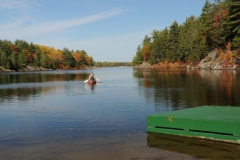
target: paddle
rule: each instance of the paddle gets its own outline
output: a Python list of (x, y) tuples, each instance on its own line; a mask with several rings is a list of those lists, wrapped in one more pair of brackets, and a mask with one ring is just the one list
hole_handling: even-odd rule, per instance
[[(100, 79), (96, 78), (94, 79), (98, 82), (100, 82)], [(84, 83), (86, 83), (90, 80), (85, 80)]]

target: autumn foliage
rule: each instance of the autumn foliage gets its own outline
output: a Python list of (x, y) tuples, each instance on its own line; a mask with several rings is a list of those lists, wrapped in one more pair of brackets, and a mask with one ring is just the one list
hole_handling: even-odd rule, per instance
[(147, 45), (144, 45), (142, 53), (143, 58), (146, 62), (150, 57), (150, 55), (149, 44), (145, 44)]
[(201, 15), (198, 18), (192, 15), (186, 18), (186, 21), (180, 24), (175, 21), (169, 26), (164, 29), (160, 30), (153, 29), (151, 36), (146, 35), (143, 39), (142, 44), (138, 46), (136, 53), (132, 61), (134, 65), (139, 65), (146, 61), (152, 64), (161, 64), (167, 61), (169, 63), (186, 63), (190, 64), (198, 63), (212, 51), (219, 48), (220, 56), (222, 60), (222, 65), (225, 67), (233, 63), (233, 57), (238, 59), (238, 63), (240, 64), (240, 19), (240, 5), (239, 0), (213, 0), (215, 1), (206, 0), (204, 6), (203, 6)]
[(70, 51), (69, 49), (65, 48), (62, 50), (42, 45), (39, 45), (31, 43), (30, 44), (23, 40), (17, 40), (13, 43), (10, 41), (4, 40), (0, 40), (0, 66), (1, 66), (8, 69), (14, 70), (18, 70), (29, 65), (35, 66), (52, 69), (62, 69), (79, 68), (83, 68), (87, 66), (93, 66), (94, 64), (93, 58), (87, 54), (84, 50)]
[(232, 55), (231, 46), (231, 42), (228, 42), (226, 46), (226, 49), (225, 50), (221, 49), (219, 49), (220, 55), (221, 60), (222, 58), (222, 66), (226, 68), (227, 66), (232, 64), (232, 59), (233, 59)]

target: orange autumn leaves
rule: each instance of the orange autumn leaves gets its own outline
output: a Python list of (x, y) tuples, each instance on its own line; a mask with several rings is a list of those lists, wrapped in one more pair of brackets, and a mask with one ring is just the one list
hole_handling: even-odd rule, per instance
[[(52, 47), (42, 46), (44, 45), (39, 45), (40, 48), (43, 54), (45, 54), (48, 58), (50, 60), (55, 60), (59, 62), (59, 68), (64, 68), (67, 67), (62, 64), (64, 63), (61, 63), (64, 59), (63, 55), (62, 50), (56, 49)], [(92, 65), (92, 57), (87, 54), (84, 50), (80, 51), (79, 50), (73, 51), (72, 49), (71, 54), (74, 58), (76, 62), (76, 68), (80, 68), (84, 66)]]
[(227, 66), (232, 64), (233, 55), (232, 57), (231, 44), (231, 42), (228, 42), (226, 46), (226, 49), (225, 50), (219, 49), (220, 55), (221, 60), (222, 58), (222, 66), (225, 67), (229, 67)]
[(144, 61), (147, 61), (150, 57), (150, 55), (149, 44), (145, 44), (142, 49), (142, 54)]

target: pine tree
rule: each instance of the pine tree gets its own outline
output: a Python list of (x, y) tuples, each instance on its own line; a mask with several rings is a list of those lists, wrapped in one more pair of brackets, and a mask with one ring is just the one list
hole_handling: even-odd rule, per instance
[(138, 65), (142, 63), (143, 62), (142, 49), (141, 50), (140, 44), (137, 49), (136, 55), (134, 56), (133, 61), (132, 61), (134, 65)]
[(233, 48), (240, 48), (240, 1), (238, 0), (228, 0), (229, 8), (229, 12), (227, 18), (227, 19), (224, 25), (226, 25), (227, 31), (227, 36), (225, 37), (226, 41), (232, 41), (232, 44)]
[(169, 59), (170, 57), (170, 61), (174, 62), (175, 61), (180, 60), (180, 56), (178, 50), (178, 38), (180, 30), (179, 29), (178, 23), (175, 20), (170, 27), (169, 34), (169, 38), (170, 52), (169, 52), (170, 54)]

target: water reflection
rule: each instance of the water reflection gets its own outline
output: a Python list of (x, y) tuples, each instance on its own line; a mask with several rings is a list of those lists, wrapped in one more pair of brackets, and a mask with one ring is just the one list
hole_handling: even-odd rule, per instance
[(5, 73), (1, 73), (0, 76), (0, 85), (12, 84), (19, 83), (41, 83), (45, 82), (68, 81), (79, 81), (88, 79), (88, 77), (90, 74), (91, 73), (86, 73), (78, 72), (80, 73), (74, 72), (67, 72), (67, 73), (63, 71), (50, 71), (46, 72), (42, 71), (43, 72), (23, 72)]
[[(76, 85), (76, 87), (78, 82), (84, 83), (82, 81), (86, 80), (90, 74), (90, 73), (83, 71), (67, 71), (69, 72), (61, 71), (43, 71), (39, 72), (21, 72), (5, 73), (1, 73), (0, 76), (0, 102), (8, 101), (12, 101), (14, 99), (22, 100), (27, 101), (32, 98), (42, 93), (46, 93), (55, 92), (60, 89), (64, 89), (66, 92), (71, 91), (68, 89), (71, 89), (72, 85)], [(94, 86), (90, 89), (94, 90)], [(73, 84), (70, 82), (77, 82)]]
[(161, 134), (149, 133), (147, 137), (147, 143), (149, 147), (157, 148), (162, 150), (166, 150), (174, 152), (181, 153), (201, 158), (214, 160), (229, 159), (238, 159), (240, 156), (240, 149), (238, 145), (222, 143), (213, 141), (206, 141), (204, 140), (185, 137), (176, 136)]
[[(150, 136), (146, 142), (146, 116), (150, 114), (200, 105), (204, 103), (215, 103), (217, 98), (219, 102), (238, 104), (237, 93), (239, 86), (238, 72), (234, 73), (224, 73), (219, 76), (212, 76), (213, 74), (205, 72), (186, 70), (165, 70), (161, 71), (147, 70), (138, 70), (134, 71), (134, 77), (132, 68), (107, 68), (103, 69), (94, 70), (94, 74), (101, 78), (102, 83), (91, 86), (83, 83), (92, 71), (62, 71), (40, 72), (14, 73), (8, 73), (0, 74), (0, 124), (1, 128), (0, 137), (0, 149), (5, 151), (0, 153), (0, 159), (31, 159), (58, 159), (166, 159), (196, 159), (197, 154), (193, 154), (183, 151), (174, 148), (175, 142), (168, 143), (169, 149), (163, 147), (158, 151), (158, 145), (153, 143), (160, 143), (158, 138), (152, 141)], [(223, 80), (215, 77), (225, 77), (226, 75), (232, 77)], [(190, 144), (186, 144), (185, 150), (189, 150)], [(225, 83), (230, 80), (233, 81), (231, 85)], [(226, 95), (232, 97), (224, 100)], [(227, 156), (227, 152), (224, 152), (223, 158)], [(182, 142), (182, 138), (176, 140)], [(202, 156), (206, 156), (201, 150)], [(120, 158), (125, 155), (128, 158)], [(220, 74), (216, 71), (216, 75)], [(105, 156), (102, 158), (99, 155)], [(75, 157), (69, 158), (74, 155)]]
[(139, 86), (143, 86), (140, 91), (145, 96), (148, 101), (154, 101), (156, 108), (158, 107), (167, 106), (174, 110), (177, 109), (193, 107), (203, 105), (225, 105), (240, 106), (240, 99), (238, 98), (240, 85), (240, 72), (233, 70), (195, 70), (177, 69), (155, 70), (151, 70), (146, 69), (142, 70), (135, 70), (134, 75), (137, 81)]

